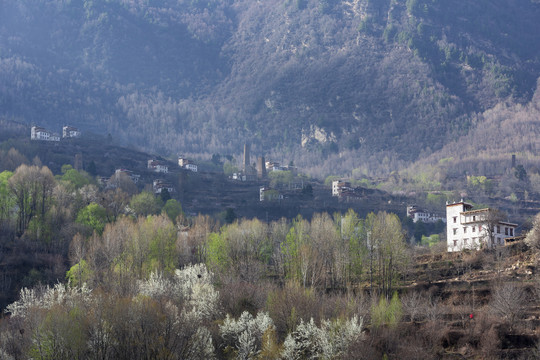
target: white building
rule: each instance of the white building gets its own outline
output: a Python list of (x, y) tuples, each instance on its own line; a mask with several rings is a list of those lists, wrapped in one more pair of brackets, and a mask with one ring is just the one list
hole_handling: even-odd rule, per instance
[(193, 161), (181, 156), (178, 159), (178, 165), (182, 168), (186, 169), (193, 172), (197, 172), (198, 171), (198, 167), (197, 166)]
[(157, 179), (153, 181), (153, 190), (155, 194), (161, 194), (164, 189), (165, 189), (170, 193), (172, 193), (176, 191), (174, 187), (169, 183), (165, 182), (166, 181), (159, 179)]
[(460, 251), (464, 249), (478, 249), (485, 246), (491, 248), (497, 246), (504, 246), (506, 238), (514, 237), (517, 224), (495, 220), (494, 210), (488, 208), (472, 210), (473, 206), (463, 201), (457, 203), (447, 204), (447, 246), (448, 252)]
[(159, 173), (168, 173), (168, 165), (160, 161), (156, 160), (148, 160), (147, 168)]
[(121, 168), (115, 170), (115, 177), (118, 181), (122, 173), (130, 177), (131, 180), (136, 184), (139, 182), (140, 176), (139, 174), (135, 174), (131, 171), (126, 169)]
[(281, 194), (276, 190), (266, 187), (262, 186), (264, 187), (260, 187), (260, 193), (259, 200), (262, 202), (266, 200), (266, 201), (270, 201), (283, 200), (283, 195)]
[(340, 180), (337, 180), (332, 182), (332, 196), (337, 197), (341, 196), (343, 192), (351, 190), (351, 183)]
[(44, 128), (36, 126), (32, 126), (31, 129), (31, 140), (50, 141), (60, 141), (60, 136), (47, 130)]
[(79, 138), (81, 135), (81, 133), (77, 128), (69, 126), (63, 126), (62, 137), (65, 138)]
[(446, 223), (446, 218), (440, 215), (435, 213), (431, 213), (425, 210), (419, 208), (415, 205), (407, 206), (407, 216), (411, 218), (414, 223), (421, 221), (425, 223), (434, 223), (440, 220)]

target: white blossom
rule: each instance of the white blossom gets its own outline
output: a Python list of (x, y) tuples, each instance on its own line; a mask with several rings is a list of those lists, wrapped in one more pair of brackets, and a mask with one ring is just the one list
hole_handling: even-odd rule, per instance
[(223, 324), (219, 328), (222, 337), (228, 345), (237, 350), (237, 359), (248, 359), (257, 355), (260, 350), (263, 335), (269, 328), (273, 329), (275, 328), (272, 320), (267, 313), (261, 312), (254, 318), (249, 312), (245, 311), (241, 315), (238, 320), (232, 318), (227, 314)]
[(186, 358), (190, 360), (210, 360), (215, 358), (214, 349), (211, 333), (207, 328), (203, 327), (199, 327), (196, 333), (192, 336), (191, 340), (191, 344)]
[(292, 360), (308, 358), (327, 359), (339, 358), (345, 352), (352, 342), (361, 337), (362, 325), (363, 321), (355, 316), (347, 321), (337, 320), (332, 321), (326, 320), (322, 321), (320, 328), (316, 326), (312, 318), (307, 324), (301, 321), (296, 330), (292, 334), (288, 334), (285, 340), (282, 355), (282, 359)]
[(49, 309), (58, 304), (62, 304), (72, 308), (80, 304), (84, 304), (91, 300), (90, 296), (91, 290), (87, 288), (85, 283), (82, 287), (72, 287), (59, 283), (52, 287), (47, 286), (44, 288), (23, 288), (20, 292), (19, 300), (7, 306), (6, 311), (10, 313), (12, 317), (20, 316), (26, 317), (30, 308)]
[(139, 281), (139, 294), (155, 298), (166, 297), (174, 301), (185, 304), (182, 313), (194, 321), (201, 321), (210, 319), (218, 313), (219, 294), (212, 284), (212, 275), (203, 263), (189, 266), (181, 270), (176, 270), (173, 279), (167, 279), (161, 274), (155, 272), (150, 275), (149, 280)]

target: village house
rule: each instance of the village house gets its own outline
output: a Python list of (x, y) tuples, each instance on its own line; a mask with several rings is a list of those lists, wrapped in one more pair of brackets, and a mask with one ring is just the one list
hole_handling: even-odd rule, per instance
[(175, 192), (175, 188), (171, 185), (173, 184), (168, 183), (161, 179), (157, 179), (153, 181), (153, 190), (155, 194), (161, 194), (164, 189), (165, 189), (170, 193), (171, 193)]
[(147, 167), (147, 168), (159, 173), (168, 173), (168, 165), (165, 163), (161, 161), (155, 160), (148, 160)]
[(130, 177), (133, 182), (133, 183), (137, 184), (140, 178), (140, 175), (138, 174), (134, 174), (133, 171), (127, 170), (128, 169), (124, 169), (120, 168), (122, 169), (116, 169), (115, 172), (115, 177), (118, 178), (122, 175), (120, 174), (125, 174)]
[(421, 221), (425, 223), (434, 223), (440, 220), (446, 223), (446, 218), (441, 215), (434, 213), (429, 212), (425, 210), (421, 209), (416, 205), (407, 206), (407, 216), (412, 219), (414, 223)]
[(57, 134), (47, 130), (44, 128), (36, 126), (32, 126), (31, 129), (31, 140), (48, 141), (60, 141), (60, 136)]
[(62, 136), (64, 139), (69, 138), (78, 138), (81, 136), (81, 132), (76, 128), (71, 126), (63, 126), (62, 132)]
[(332, 182), (332, 196), (336, 197), (340, 197), (343, 193), (352, 191), (351, 183), (340, 180), (337, 180)]
[(448, 252), (460, 251), (466, 249), (478, 249), (482, 247), (486, 247), (490, 248), (498, 246), (504, 246), (506, 243), (506, 239), (514, 237), (517, 224), (512, 223), (501, 220), (498, 212), (492, 209), (488, 208), (472, 210), (473, 206), (463, 201), (446, 205), (447, 240), (447, 248)]
[(278, 162), (269, 161), (265, 162), (265, 167), (267, 172), (278, 171), (292, 171), (293, 169), (297, 169), (295, 167), (287, 166), (283, 166)]
[(267, 201), (272, 201), (281, 200), (285, 197), (283, 195), (279, 193), (279, 191), (272, 189), (268, 187), (262, 186), (261, 188), (260, 186), (260, 191), (259, 198), (260, 202)]
[(193, 161), (188, 159), (184, 157), (179, 157), (178, 160), (178, 164), (180, 167), (193, 172), (197, 172), (198, 171), (198, 167)]

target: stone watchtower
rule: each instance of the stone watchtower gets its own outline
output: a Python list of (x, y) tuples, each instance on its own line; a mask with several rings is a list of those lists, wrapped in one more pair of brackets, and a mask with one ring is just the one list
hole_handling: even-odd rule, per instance
[(244, 143), (244, 151), (243, 168), (244, 172), (248, 172), (251, 165), (250, 164), (250, 145), (246, 143), (245, 145)]

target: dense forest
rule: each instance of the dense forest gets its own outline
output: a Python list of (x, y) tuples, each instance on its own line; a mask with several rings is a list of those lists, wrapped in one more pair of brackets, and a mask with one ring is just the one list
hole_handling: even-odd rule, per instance
[[(118, 139), (163, 154), (183, 153), (192, 155), (239, 154), (244, 142), (251, 142), (253, 151), (280, 160), (293, 161), (313, 175), (347, 174), (355, 170), (370, 176), (386, 175), (434, 153), (450, 151), (453, 142), (476, 132), (494, 131), (491, 114), (506, 106), (510, 109), (530, 102), (540, 73), (539, 49), (540, 5), (537, 1), (477, 1), (473, 4), (427, 0), (366, 0), (350, 2), (329, 0), (244, 1), (238, 0), (172, 1), (164, 0), (148, 2), (116, 0), (104, 2), (86, 1), (0, 1), (0, 117), (55, 128), (65, 123), (102, 134), (110, 133)], [(525, 144), (519, 128), (512, 142)]]

